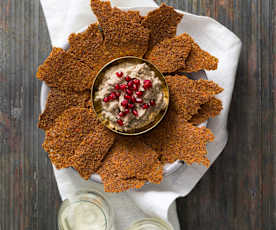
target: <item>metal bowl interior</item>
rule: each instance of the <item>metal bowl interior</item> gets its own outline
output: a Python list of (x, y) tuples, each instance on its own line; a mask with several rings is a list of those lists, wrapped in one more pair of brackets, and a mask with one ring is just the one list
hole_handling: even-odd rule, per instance
[[(163, 75), (153, 64), (146, 60), (137, 57), (127, 56), (125, 57), (117, 58), (106, 64), (98, 73), (94, 81), (92, 88), (91, 93), (93, 108), (98, 118), (108, 129), (121, 135), (133, 135), (131, 136), (143, 134), (149, 131), (158, 125), (166, 114), (169, 104), (169, 90), (167, 84)], [(106, 119), (102, 116), (102, 110), (103, 110), (101, 101), (95, 100), (95, 95), (103, 81), (106, 72), (112, 67), (119, 64), (125, 62), (139, 64), (146, 63), (155, 74), (155, 75), (161, 82), (161, 90), (164, 96), (165, 107), (157, 114), (154, 114), (154, 119), (149, 123), (144, 126), (126, 131), (115, 128), (117, 127), (112, 126), (110, 121)]]

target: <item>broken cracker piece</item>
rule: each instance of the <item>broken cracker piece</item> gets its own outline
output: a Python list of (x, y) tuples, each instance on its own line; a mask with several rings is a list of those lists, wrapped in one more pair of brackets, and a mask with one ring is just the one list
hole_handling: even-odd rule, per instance
[(76, 34), (75, 33), (71, 34), (69, 38), (69, 42), (70, 46), (67, 52), (69, 53), (77, 59), (89, 66), (93, 71), (91, 79), (93, 80), (97, 74), (100, 69), (107, 63), (116, 58), (121, 57), (115, 53), (111, 53), (105, 48), (103, 37), (101, 32), (100, 32), (98, 23), (90, 25), (84, 32)]
[(99, 0), (91, 0), (91, 6), (93, 11), (97, 17), (104, 34), (104, 43), (109, 52), (113, 53), (116, 56), (132, 56), (143, 57), (148, 48), (149, 34), (149, 30), (141, 25), (142, 18), (138, 11), (123, 11), (117, 8), (116, 7), (112, 8), (110, 2), (106, 2)]
[(89, 179), (92, 174), (96, 172), (102, 163), (103, 159), (109, 150), (113, 143), (115, 138), (115, 134), (103, 126), (99, 126), (97, 130), (92, 132), (86, 136), (82, 142), (76, 149), (74, 155), (70, 159), (72, 165), (79, 173), (85, 180)]
[(185, 33), (181, 35), (173, 38), (167, 39), (163, 41), (155, 46), (153, 48), (149, 53), (147, 57), (148, 60), (157, 66), (160, 71), (164, 73), (171, 73), (177, 71), (177, 70), (185, 68), (186, 64), (186, 59), (191, 51), (193, 39), (187, 34)]
[(201, 105), (206, 103), (215, 95), (221, 92), (223, 90), (217, 84), (212, 81), (204, 80), (203, 79), (197, 80), (192, 80), (184, 76), (177, 75), (173, 76), (166, 76), (166, 81), (168, 85), (170, 92), (170, 109), (174, 111), (179, 117), (179, 119), (182, 119), (186, 121), (190, 120), (194, 114), (198, 113)]
[(202, 105), (197, 114), (193, 115), (193, 117), (188, 121), (191, 123), (195, 125), (198, 125), (204, 122), (210, 118), (219, 115), (223, 108), (222, 101), (214, 97), (213, 97), (206, 103)]
[(71, 55), (62, 49), (60, 48), (53, 48), (51, 53), (47, 59), (45, 60), (43, 64), (39, 66), (37, 74), (37, 78), (41, 80), (46, 82), (46, 84), (50, 87), (58, 88), (62, 90), (66, 90), (83, 91), (87, 89), (90, 89), (92, 84), (91, 79), (92, 70), (86, 65), (77, 60)]
[(207, 143), (213, 141), (214, 136), (210, 130), (204, 127), (200, 128), (193, 125), (182, 119), (179, 119), (178, 115), (173, 111), (169, 109), (168, 113), (163, 121), (154, 129), (150, 132), (145, 134), (142, 141), (148, 145), (161, 155), (161, 161), (164, 163), (172, 163), (178, 160), (183, 160), (186, 164), (199, 163), (209, 166), (209, 162), (205, 155), (207, 154), (206, 145)]
[(39, 118), (38, 127), (42, 129), (46, 130), (52, 127), (56, 118), (57, 118), (66, 110), (72, 107), (76, 107), (85, 108), (91, 96), (91, 95), (90, 91), (77, 92), (60, 90), (56, 88), (51, 88), (49, 92), (45, 109), (40, 115)]
[(97, 172), (100, 175), (104, 185), (104, 188), (105, 192), (110, 192), (117, 193), (126, 191), (130, 189), (137, 189), (142, 187), (146, 182), (146, 180), (141, 180), (134, 178), (121, 179), (118, 175), (120, 170), (112, 161), (112, 155), (108, 154), (104, 161), (103, 165), (101, 166)]
[(160, 7), (148, 13), (146, 17), (145, 16), (142, 22), (142, 25), (150, 30), (149, 50), (151, 50), (155, 45), (168, 38), (173, 38), (176, 34), (177, 25), (179, 24), (183, 16), (183, 15), (177, 12), (176, 11), (173, 7), (167, 6), (166, 4), (162, 4)]
[(216, 70), (218, 66), (218, 59), (207, 52), (201, 49), (199, 45), (197, 43), (193, 42), (191, 51), (186, 61), (186, 65), (183, 69), (182, 71), (190, 73), (191, 72), (197, 72), (201, 70)]
[(112, 162), (118, 169), (118, 175), (121, 179), (134, 178), (141, 180), (146, 180), (150, 182), (156, 183), (160, 183), (162, 179), (163, 175), (163, 167), (157, 157), (159, 157), (155, 151), (135, 137), (131, 138), (132, 137), (122, 137), (118, 136), (114, 145), (109, 152), (112, 156)]
[(63, 112), (63, 114), (57, 118), (52, 128), (46, 131), (43, 147), (48, 154), (52, 162), (58, 169), (68, 167), (73, 165), (70, 159), (74, 154), (75, 150), (81, 143), (89, 133), (98, 131), (102, 125), (98, 121), (94, 112), (84, 108), (72, 108)]

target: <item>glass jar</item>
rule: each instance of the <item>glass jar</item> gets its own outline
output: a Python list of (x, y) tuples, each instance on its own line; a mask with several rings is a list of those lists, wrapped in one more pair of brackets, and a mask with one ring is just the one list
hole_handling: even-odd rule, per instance
[(59, 210), (58, 217), (58, 224), (59, 230), (111, 230), (113, 225), (113, 215), (111, 207), (106, 198), (102, 194), (97, 191), (90, 190), (88, 191), (80, 191), (64, 201), (61, 206)]
[(158, 218), (144, 218), (146, 219), (142, 219), (135, 222), (127, 229), (129, 230), (173, 230), (172, 226), (168, 223)]

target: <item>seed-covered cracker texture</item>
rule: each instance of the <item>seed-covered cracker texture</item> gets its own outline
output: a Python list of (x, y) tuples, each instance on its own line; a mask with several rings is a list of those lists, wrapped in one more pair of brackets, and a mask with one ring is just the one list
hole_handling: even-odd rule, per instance
[(179, 117), (179, 119), (182, 119), (186, 121), (190, 120), (194, 114), (197, 114), (199, 109), (201, 105), (206, 103), (215, 95), (221, 92), (223, 90), (217, 84), (212, 81), (202, 80), (192, 80), (184, 76), (178, 75), (173, 76), (167, 76), (166, 79), (170, 92), (170, 109), (174, 111)]
[(71, 55), (62, 49), (60, 48), (53, 48), (52, 52), (42, 65), (39, 66), (37, 74), (37, 78), (41, 80), (46, 82), (49, 87), (58, 88), (62, 90), (66, 90), (83, 91), (91, 88), (92, 82), (89, 86), (87, 83), (92, 81), (91, 77), (92, 71), (88, 66), (77, 60)]
[(178, 70), (185, 68), (186, 64), (186, 60), (191, 51), (193, 39), (187, 34), (185, 33), (181, 35), (173, 38), (167, 39), (163, 41), (155, 46), (153, 48), (149, 53), (147, 57), (147, 59), (158, 67), (160, 71), (164, 73), (168, 73), (175, 72)]
[(143, 138), (144, 143), (145, 143), (154, 149), (161, 157), (161, 161), (164, 163), (172, 163), (177, 160), (181, 160), (188, 164), (196, 163), (200, 163), (208, 166), (209, 162), (205, 155), (207, 154), (206, 145), (207, 143), (213, 141), (214, 136), (210, 130), (204, 127), (201, 128), (194, 126), (190, 123), (180, 118), (170, 109), (164, 121), (158, 126), (150, 132), (144, 135)]
[(45, 140), (43, 146), (46, 152), (48, 152), (50, 158), (53, 163), (58, 169), (72, 166), (70, 159), (74, 154), (76, 149), (86, 137), (90, 132), (96, 132), (102, 125), (98, 121), (94, 112), (84, 108), (72, 108), (65, 111), (62, 115), (57, 118), (53, 127), (46, 131)]
[(216, 70), (218, 66), (218, 59), (207, 52), (201, 49), (199, 45), (197, 43), (193, 42), (191, 51), (186, 61), (186, 65), (183, 69), (184, 72), (196, 72), (202, 70)]
[(149, 37), (150, 31), (141, 24), (142, 17), (140, 15), (138, 11), (123, 11), (117, 8), (112, 8), (110, 2), (106, 2), (99, 0), (91, 0), (91, 6), (93, 11), (97, 17), (104, 34), (104, 43), (107, 49), (120, 56), (132, 56), (143, 57), (148, 48)]
[(52, 88), (49, 92), (45, 109), (39, 117), (38, 127), (42, 129), (46, 130), (52, 127), (56, 118), (57, 118), (66, 110), (72, 107), (76, 107), (85, 108), (91, 96), (91, 92), (87, 90), (82, 92), (66, 91), (60, 90), (56, 88)]
[(159, 8), (152, 11), (148, 13), (146, 17), (142, 20), (142, 25), (150, 30), (149, 50), (151, 50), (155, 45), (168, 38), (173, 38), (176, 34), (177, 25), (179, 24), (183, 16), (183, 15), (175, 11), (173, 7), (167, 6), (166, 4), (162, 4)]
[(201, 106), (197, 114), (193, 115), (193, 116), (189, 122), (190, 122), (195, 125), (198, 125), (208, 120), (209, 118), (218, 116), (222, 110), (223, 108), (222, 101), (214, 97), (213, 97), (206, 103), (202, 105)]
[(113, 144), (115, 138), (115, 134), (103, 126), (98, 126), (98, 128), (92, 132), (88, 134), (78, 147), (76, 149), (74, 155), (70, 159), (72, 165), (79, 173), (84, 179), (89, 179), (91, 175), (97, 171), (102, 164), (102, 161)]

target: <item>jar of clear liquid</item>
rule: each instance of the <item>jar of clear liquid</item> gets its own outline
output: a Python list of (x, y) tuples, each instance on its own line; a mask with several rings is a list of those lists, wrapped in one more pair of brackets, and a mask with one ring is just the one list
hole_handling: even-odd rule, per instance
[(173, 230), (172, 226), (168, 223), (160, 219), (156, 218), (147, 218), (139, 220), (138, 221), (132, 224), (128, 230)]
[(59, 230), (111, 230), (113, 225), (113, 216), (111, 207), (108, 202), (106, 198), (100, 193), (96, 191), (80, 191), (64, 201), (61, 206), (59, 210), (58, 217), (58, 224)]

